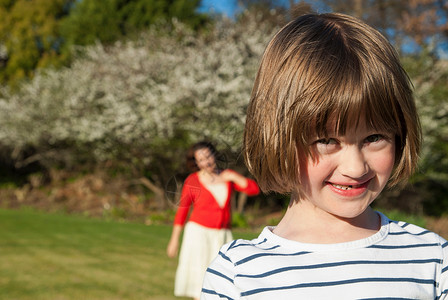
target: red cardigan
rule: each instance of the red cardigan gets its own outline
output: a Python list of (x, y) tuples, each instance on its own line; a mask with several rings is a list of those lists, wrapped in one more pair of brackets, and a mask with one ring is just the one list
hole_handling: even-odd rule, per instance
[(193, 209), (190, 216), (189, 221), (194, 222), (206, 227), (219, 229), (224, 228), (230, 228), (231, 224), (231, 205), (230, 200), (233, 190), (243, 192), (250, 196), (257, 195), (259, 192), (259, 188), (255, 181), (251, 179), (247, 179), (248, 182), (247, 187), (243, 188), (232, 182), (227, 182), (228, 190), (228, 196), (224, 206), (221, 208), (218, 204), (213, 196), (207, 188), (199, 182), (198, 173), (193, 173), (188, 176), (184, 183), (181, 195), (180, 203), (175, 217), (174, 224), (183, 226), (185, 224), (191, 205), (193, 205)]

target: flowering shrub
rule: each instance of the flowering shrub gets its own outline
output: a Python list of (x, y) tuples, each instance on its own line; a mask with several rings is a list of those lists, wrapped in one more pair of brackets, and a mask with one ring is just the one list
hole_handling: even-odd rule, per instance
[[(220, 21), (207, 32), (197, 35), (179, 24), (169, 29), (152, 30), (141, 35), (137, 40), (116, 42), (112, 47), (99, 44), (79, 49), (77, 57), (70, 68), (40, 72), (32, 80), (22, 86), (18, 92), (12, 93), (5, 88), (0, 91), (0, 153), (4, 158), (14, 160), (17, 168), (36, 161), (45, 167), (91, 165), (110, 161), (124, 165), (138, 175), (147, 174), (159, 188), (163, 189), (183, 163), (184, 151), (190, 143), (206, 138), (215, 142), (219, 148), (235, 154), (240, 150), (246, 110), (259, 60), (268, 41), (276, 29), (258, 19), (256, 14), (246, 15), (243, 24)], [(417, 102), (421, 117), (425, 138), (419, 173), (412, 179), (424, 190), (423, 196), (434, 201), (431, 205), (438, 211), (448, 210), (448, 146), (448, 109), (446, 81), (448, 77), (447, 61), (435, 61), (423, 55), (421, 59), (407, 58), (406, 63), (414, 82)]]
[(2, 148), (8, 150), (18, 167), (36, 161), (49, 167), (59, 162), (62, 166), (110, 161), (121, 161), (141, 171), (142, 167), (149, 168), (161, 185), (163, 179), (157, 178), (164, 169), (167, 177), (183, 160), (183, 151), (188, 143), (206, 138), (216, 142), (219, 148), (225, 148), (234, 153), (240, 149), (245, 113), (259, 59), (273, 30), (253, 16), (247, 16), (245, 27), (223, 20), (204, 34), (197, 36), (179, 23), (169, 30), (155, 29), (143, 34), (136, 40), (116, 43), (109, 47), (99, 44), (79, 49), (77, 57), (70, 68), (40, 72), (16, 93), (11, 93), (5, 88), (0, 94), (0, 139)]
[(419, 170), (413, 179), (416, 189), (421, 196), (425, 212), (432, 215), (439, 215), (448, 213), (448, 100), (448, 60), (434, 60), (430, 57), (422, 55), (419, 60), (416, 60), (412, 63), (415, 70), (411, 70), (415, 87), (416, 101), (420, 116), (424, 138), (419, 167)]

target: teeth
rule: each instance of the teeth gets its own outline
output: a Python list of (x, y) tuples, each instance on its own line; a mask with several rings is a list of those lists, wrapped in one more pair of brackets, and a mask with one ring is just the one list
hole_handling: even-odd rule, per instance
[(332, 184), (333, 186), (339, 189), (346, 190), (352, 189), (353, 187), (353, 185), (347, 185), (349, 186), (344, 185)]

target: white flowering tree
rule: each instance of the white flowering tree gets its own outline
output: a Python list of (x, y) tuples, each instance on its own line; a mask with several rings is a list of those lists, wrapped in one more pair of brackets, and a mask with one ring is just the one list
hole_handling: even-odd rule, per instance
[(273, 28), (260, 22), (255, 15), (247, 15), (243, 26), (224, 20), (205, 33), (198, 35), (178, 24), (169, 30), (154, 30), (144, 33), (137, 40), (117, 43), (108, 47), (98, 44), (81, 49), (70, 68), (41, 72), (13, 94), (4, 88), (0, 94), (0, 144), (4, 153), (8, 153), (18, 167), (37, 162), (48, 167), (56, 165), (74, 166), (84, 163), (94, 164), (109, 161), (123, 163), (136, 172), (149, 174), (157, 186), (162, 187), (166, 181), (184, 161), (183, 155), (187, 144), (206, 138), (215, 142), (220, 149), (224, 148), (235, 153), (240, 149), (245, 117), (245, 112), (258, 63), (267, 42), (273, 32)]
[(420, 57), (406, 60), (406, 64), (412, 76), (415, 89), (416, 101), (422, 126), (423, 134), (423, 144), (419, 166), (419, 170), (413, 179), (417, 191), (421, 196), (424, 208), (427, 213), (434, 215), (444, 214), (448, 213), (448, 100), (448, 60), (444, 60), (436, 59), (430, 55), (423, 53)]
[[(41, 72), (14, 93), (4, 89), (0, 91), (0, 155), (15, 162), (17, 168), (35, 162), (49, 168), (56, 166), (77, 167), (81, 165), (98, 166), (107, 162), (127, 168), (132, 176), (146, 175), (152, 180), (145, 183), (159, 194), (184, 162), (185, 149), (193, 142), (208, 138), (220, 148), (236, 155), (240, 149), (246, 109), (259, 60), (268, 41), (276, 30), (254, 13), (242, 17), (242, 22), (220, 21), (201, 34), (194, 33), (179, 24), (167, 29), (152, 30), (143, 34), (136, 40), (116, 43), (110, 46), (99, 44), (79, 49), (79, 53), (70, 68)], [(442, 191), (448, 191), (448, 120), (447, 61), (431, 59), (427, 54), (419, 58), (406, 58), (406, 64), (415, 85), (417, 103), (421, 116), (425, 139), (419, 173), (413, 180), (428, 193), (428, 197), (439, 210), (448, 209), (448, 196)], [(440, 196), (432, 197), (437, 190)]]

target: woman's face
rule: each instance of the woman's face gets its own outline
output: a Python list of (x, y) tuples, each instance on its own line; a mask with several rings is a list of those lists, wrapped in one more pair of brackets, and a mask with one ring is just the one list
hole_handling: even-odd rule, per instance
[(216, 163), (214, 154), (207, 148), (202, 148), (195, 151), (194, 155), (196, 163), (199, 169), (202, 170), (212, 173), (216, 170)]

